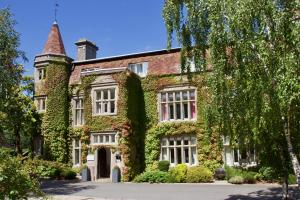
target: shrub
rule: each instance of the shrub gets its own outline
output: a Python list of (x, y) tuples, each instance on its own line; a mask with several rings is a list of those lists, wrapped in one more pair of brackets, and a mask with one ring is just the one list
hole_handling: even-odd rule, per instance
[(167, 172), (169, 170), (170, 162), (165, 160), (163, 161), (159, 161), (158, 164), (158, 168), (160, 171)]
[(289, 174), (288, 180), (288, 184), (297, 184), (297, 177), (293, 174)]
[(172, 183), (173, 182), (181, 183), (186, 182), (187, 171), (188, 169), (186, 165), (187, 164), (180, 164), (176, 165), (173, 169), (172, 167), (169, 172), (172, 179)]
[(36, 195), (43, 195), (39, 188), (39, 184), (37, 178), (31, 176), (31, 172), (26, 170), (28, 169), (24, 166), (23, 166), (21, 158), (9, 156), (12, 154), (6, 154), (6, 150), (2, 151), (0, 147), (0, 199), (27, 199), (30, 192)]
[(243, 179), (244, 179), (243, 183), (253, 184), (256, 183), (256, 177), (255, 177), (257, 173), (256, 172), (252, 172), (244, 171), (242, 174)]
[(243, 177), (239, 176), (233, 176), (235, 177), (231, 177), (228, 181), (229, 183), (236, 184), (242, 184), (244, 181)]
[(226, 174), (225, 169), (221, 168), (219, 168), (215, 170), (215, 174), (214, 175), (215, 179), (220, 180), (224, 180), (226, 176)]
[(213, 180), (213, 173), (207, 168), (202, 166), (198, 166), (196, 167), (192, 167), (187, 170), (187, 175), (186, 182), (191, 183), (208, 182), (212, 182)]
[(72, 169), (68, 168), (70, 169), (66, 169), (62, 171), (61, 176), (68, 180), (75, 179), (76, 177), (76, 172)]
[(262, 167), (259, 169), (259, 173), (262, 175), (262, 179), (266, 181), (273, 182), (273, 181), (278, 179), (278, 175), (277, 175), (275, 170), (271, 167)]
[(227, 166), (225, 167), (226, 175), (226, 179), (228, 180), (235, 176), (242, 176), (243, 171), (240, 169), (232, 167)]
[(171, 178), (169, 173), (167, 172), (165, 172), (157, 170), (155, 171), (147, 171), (135, 177), (134, 182), (141, 182), (158, 183), (164, 183), (169, 182)]

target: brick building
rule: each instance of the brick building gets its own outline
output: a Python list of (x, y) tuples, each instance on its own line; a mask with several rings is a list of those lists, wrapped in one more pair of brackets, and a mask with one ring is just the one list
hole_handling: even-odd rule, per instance
[[(44, 141), (44, 154), (49, 154), (51, 158), (61, 161), (67, 161), (69, 155), (74, 166), (86, 163), (91, 170), (93, 179), (110, 178), (114, 169), (120, 169), (123, 180), (130, 180), (136, 175), (159, 160), (169, 160), (172, 166), (181, 163), (185, 163), (189, 166), (202, 164), (210, 166), (226, 163), (228, 165), (247, 163), (253, 164), (255, 160), (255, 152), (246, 150), (242, 153), (236, 149), (230, 148), (229, 143), (220, 139), (216, 133), (207, 133), (204, 129), (204, 116), (209, 104), (209, 96), (205, 86), (205, 78), (209, 72), (197, 72), (192, 63), (191, 70), (195, 73), (194, 80), (188, 80), (186, 76), (181, 74), (180, 59), (180, 48), (154, 51), (100, 58), (96, 57), (98, 48), (92, 41), (81, 39), (75, 43), (77, 47), (77, 56), (76, 60), (69, 58), (65, 51), (62, 38), (57, 23), (53, 23), (52, 27), (42, 54), (35, 56), (35, 100), (38, 110), (43, 116), (44, 129), (43, 133)], [(54, 124), (59, 119), (65, 119)], [(71, 106), (64, 106), (64, 102)]]

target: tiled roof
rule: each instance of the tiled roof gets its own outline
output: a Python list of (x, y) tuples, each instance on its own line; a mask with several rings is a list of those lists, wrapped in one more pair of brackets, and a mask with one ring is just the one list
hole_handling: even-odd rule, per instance
[(51, 28), (50, 32), (48, 36), (48, 39), (45, 45), (43, 52), (43, 54), (61, 54), (66, 55), (65, 50), (61, 35), (60, 33), (58, 24), (55, 22), (54, 22)]

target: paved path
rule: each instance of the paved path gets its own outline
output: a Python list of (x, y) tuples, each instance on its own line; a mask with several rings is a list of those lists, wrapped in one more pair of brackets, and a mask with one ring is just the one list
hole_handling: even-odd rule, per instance
[[(267, 185), (262, 184), (250, 185), (233, 185), (222, 182), (211, 184), (146, 184), (124, 183), (113, 184), (111, 183), (84, 182), (82, 183), (78, 182), (56, 181), (47, 181), (42, 184), (43, 190), (48, 194), (54, 197), (54, 199), (67, 200), (144, 200), (219, 200), (277, 200), (281, 199), (281, 186), (269, 184)], [(300, 195), (299, 191), (296, 191), (296, 187), (292, 187), (291, 192), (294, 198), (300, 199)]]

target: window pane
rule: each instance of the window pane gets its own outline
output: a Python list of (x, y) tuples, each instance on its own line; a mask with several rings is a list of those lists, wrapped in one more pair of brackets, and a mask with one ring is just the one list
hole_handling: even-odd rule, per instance
[(177, 164), (183, 163), (182, 162), (181, 149), (182, 148), (178, 148), (176, 149), (177, 157)]
[(101, 113), (101, 103), (99, 102), (97, 103), (96, 104), (96, 113), (99, 114)]
[(108, 143), (109, 143), (109, 135), (105, 135), (105, 142)]
[(185, 163), (189, 163), (189, 148), (184, 148), (184, 161)]
[(176, 143), (177, 145), (181, 145), (181, 139), (177, 139)]
[(115, 89), (110, 89), (110, 99), (115, 99)]
[(174, 98), (173, 97), (173, 93), (168, 93), (168, 98), (169, 102), (173, 102)]
[(96, 94), (96, 100), (100, 100), (101, 98), (101, 91), (97, 91)]
[(161, 117), (163, 121), (168, 119), (167, 116), (168, 118), (167, 111), (167, 104), (163, 103), (161, 106), (161, 110), (162, 108), (161, 113), (162, 116)]
[(169, 104), (169, 117), (170, 119), (174, 119), (174, 108), (173, 104)]
[(115, 113), (115, 101), (111, 101), (110, 104), (110, 113)]
[(143, 72), (143, 68), (142, 64), (137, 64), (137, 74), (142, 74)]
[(75, 115), (75, 125), (77, 125), (81, 124), (81, 110), (76, 110)]
[(195, 164), (196, 162), (197, 157), (196, 152), (196, 147), (192, 147), (191, 150), (192, 157), (192, 161), (191, 164)]
[(180, 99), (180, 92), (176, 92), (175, 95), (175, 97), (176, 101), (180, 101), (181, 97)]
[(108, 111), (108, 103), (106, 102), (103, 103), (104, 107), (104, 113), (107, 113)]
[(180, 103), (176, 103), (176, 119), (181, 119), (181, 104)]
[(162, 102), (166, 102), (166, 93), (162, 93), (161, 96), (161, 100)]
[(162, 160), (169, 160), (167, 156), (167, 148), (162, 148)]
[(75, 147), (79, 147), (79, 140), (77, 138), (75, 141)]
[(115, 143), (115, 134), (112, 134), (111, 137), (111, 142), (114, 143)]
[(234, 149), (234, 162), (239, 162), (238, 154), (238, 150), (236, 149)]
[(188, 98), (188, 96), (187, 91), (183, 91), (182, 93), (183, 97), (183, 100), (187, 100)]
[(174, 139), (170, 139), (169, 144), (171, 146), (175, 145), (174, 144)]
[(164, 139), (162, 141), (162, 146), (166, 146), (167, 145), (167, 141), (168, 140)]
[(189, 141), (188, 138), (184, 138), (184, 145), (189, 145)]
[(104, 142), (104, 138), (103, 135), (100, 135), (100, 141), (98, 142), (103, 143)]
[(195, 145), (196, 143), (196, 138), (195, 137), (191, 137), (191, 145)]
[(187, 119), (188, 117), (188, 103), (183, 103), (183, 106), (184, 110), (183, 108), (184, 112), (184, 118)]
[(94, 135), (93, 139), (94, 137), (94, 143), (98, 143), (98, 135)]
[(103, 99), (108, 99), (108, 90), (103, 90)]
[(190, 106), (191, 112), (190, 110), (191, 114), (191, 118), (194, 119), (196, 118), (196, 107), (195, 102), (190, 102)]
[(79, 149), (75, 149), (75, 164), (74, 162), (75, 165), (80, 164), (79, 161), (80, 163), (79, 159), (80, 161), (80, 156)]
[(175, 159), (174, 154), (174, 148), (170, 148), (170, 156), (171, 158), (170, 163), (174, 163), (174, 157)]
[(191, 91), (190, 92), (190, 100), (195, 100), (195, 91), (193, 90)]

